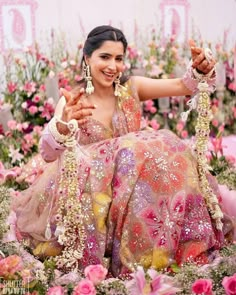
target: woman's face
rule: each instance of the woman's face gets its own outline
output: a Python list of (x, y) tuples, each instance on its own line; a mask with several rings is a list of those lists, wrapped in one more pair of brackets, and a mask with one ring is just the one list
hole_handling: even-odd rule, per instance
[(122, 42), (118, 41), (105, 41), (101, 47), (92, 53), (91, 57), (86, 57), (86, 63), (90, 66), (90, 70), (94, 85), (106, 87), (111, 87), (114, 81), (118, 76), (120, 72), (123, 72), (124, 68), (124, 48)]

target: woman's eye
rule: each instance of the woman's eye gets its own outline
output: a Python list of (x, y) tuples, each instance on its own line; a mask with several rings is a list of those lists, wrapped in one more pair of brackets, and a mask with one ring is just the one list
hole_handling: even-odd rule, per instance
[(101, 56), (102, 59), (108, 59), (110, 57), (106, 56)]

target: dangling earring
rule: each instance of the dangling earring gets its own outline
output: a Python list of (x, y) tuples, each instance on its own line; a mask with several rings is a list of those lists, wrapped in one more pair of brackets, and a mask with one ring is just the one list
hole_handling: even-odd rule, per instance
[(84, 77), (87, 83), (85, 91), (88, 95), (91, 95), (94, 91), (94, 87), (92, 83), (92, 78), (90, 74), (90, 69), (89, 65), (84, 64), (83, 70), (84, 74)]
[(120, 97), (121, 96), (120, 87), (120, 79), (122, 75), (122, 73), (120, 72), (118, 77), (114, 80), (115, 85), (115, 89), (114, 94), (115, 96)]

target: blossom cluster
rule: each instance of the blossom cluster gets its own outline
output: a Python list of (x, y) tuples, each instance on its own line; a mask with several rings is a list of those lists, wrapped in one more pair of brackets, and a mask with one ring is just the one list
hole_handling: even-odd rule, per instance
[(1, 87), (0, 104), (0, 136), (1, 142), (0, 151), (1, 173), (8, 173), (4, 170), (14, 167), (18, 167), (29, 160), (38, 150), (38, 143), (42, 130), (52, 117), (54, 113), (56, 104), (59, 98), (59, 91), (60, 87), (70, 90), (74, 83), (81, 78), (80, 71), (79, 57), (82, 45), (78, 46), (76, 54), (69, 56), (67, 51), (63, 51), (56, 55), (49, 58), (48, 56), (40, 51), (38, 44), (28, 48), (20, 53), (15, 53), (9, 52), (4, 55), (4, 62), (5, 80)]
[(37, 295), (41, 294), (50, 295), (65, 295), (69, 294), (76, 295), (138, 295), (168, 295), (181, 294), (228, 295), (234, 295), (236, 292), (236, 277), (235, 260), (235, 256), (231, 256), (225, 257), (221, 256), (216, 258), (212, 263), (201, 267), (194, 265), (187, 265), (181, 271), (176, 273), (161, 273), (151, 269), (145, 271), (140, 265), (135, 272), (130, 274), (126, 279), (113, 278), (105, 267), (101, 265), (90, 265), (85, 268), (83, 276), (73, 271), (67, 274), (56, 273), (53, 269), (49, 270), (44, 264), (36, 265), (28, 259), (26, 260), (17, 254), (13, 254), (3, 258), (3, 253), (0, 253), (0, 290), (10, 286), (7, 282), (12, 282), (16, 281), (21, 282), (20, 286), (26, 289), (28, 295), (32, 294)]

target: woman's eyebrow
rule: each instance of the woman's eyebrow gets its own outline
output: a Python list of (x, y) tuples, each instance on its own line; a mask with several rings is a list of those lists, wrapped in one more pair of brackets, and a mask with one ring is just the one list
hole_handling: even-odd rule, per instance
[[(112, 54), (104, 52), (105, 53), (101, 52), (100, 55), (112, 56)], [(118, 54), (120, 55), (116, 55), (116, 57), (121, 57), (125, 56), (122, 54)]]

